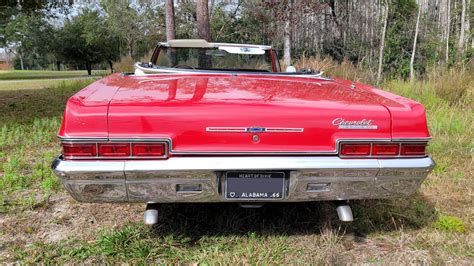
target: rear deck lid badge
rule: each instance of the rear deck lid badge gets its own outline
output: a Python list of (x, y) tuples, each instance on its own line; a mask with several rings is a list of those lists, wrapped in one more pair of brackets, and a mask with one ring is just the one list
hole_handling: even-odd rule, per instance
[(374, 120), (365, 119), (365, 118), (361, 120), (346, 120), (342, 118), (335, 118), (332, 122), (333, 125), (338, 127), (340, 129), (369, 129), (373, 130), (378, 128), (378, 126), (374, 124)]
[(269, 127), (258, 127), (254, 126), (252, 127), (206, 127), (206, 131), (209, 132), (238, 132), (259, 133), (279, 133), (277, 132), (284, 133), (290, 133), (292, 132), (297, 133), (304, 132), (304, 128), (291, 128)]

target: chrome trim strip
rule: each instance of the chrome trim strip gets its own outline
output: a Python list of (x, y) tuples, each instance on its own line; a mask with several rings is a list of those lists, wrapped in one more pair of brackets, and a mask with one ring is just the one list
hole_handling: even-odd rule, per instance
[(418, 142), (427, 142), (431, 140), (433, 138), (431, 137), (428, 137), (424, 138), (396, 138), (392, 139), (392, 141), (397, 142), (409, 142), (413, 141)]
[[(266, 45), (245, 44), (233, 43), (224, 43), (208, 42), (208, 45), (210, 45), (210, 47), (201, 47), (204, 48), (216, 48), (220, 46), (242, 47), (257, 48), (264, 49), (262, 50), (267, 50), (272, 48), (272, 46)], [(159, 42), (160, 47), (161, 46), (170, 47), (168, 43), (169, 42)]]
[(256, 126), (250, 127), (229, 127), (222, 126), (218, 127), (206, 127), (206, 131), (209, 132), (222, 132), (253, 133), (279, 133), (277, 132), (287, 133), (291, 132), (292, 133), (299, 133), (304, 132), (304, 128), (294, 128), (272, 127), (260, 127)]
[(107, 142), (110, 140), (107, 138), (95, 138), (91, 137), (83, 138), (71, 138), (58, 136), (58, 139), (62, 142), (68, 143), (75, 142)]
[(159, 74), (174, 74), (177, 78), (181, 77), (185, 77), (190, 74), (207, 74), (228, 76), (231, 75), (237, 76), (242, 75), (252, 75), (266, 78), (279, 77), (289, 77), (312, 78), (324, 80), (333, 80), (330, 78), (322, 76), (323, 72), (320, 72), (312, 74), (308, 74), (300, 72), (291, 73), (289, 72), (257, 72), (247, 71), (249, 72), (218, 70), (210, 70), (196, 69), (192, 70), (188, 69), (170, 68), (166, 67), (144, 67), (140, 65), (142, 63), (135, 63), (134, 68), (142, 71), (144, 73), (140, 75), (140, 77), (153, 76)]

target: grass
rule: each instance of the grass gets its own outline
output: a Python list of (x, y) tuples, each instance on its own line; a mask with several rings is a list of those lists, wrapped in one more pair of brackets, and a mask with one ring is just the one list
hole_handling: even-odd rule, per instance
[(92, 80), (62, 82), (53, 88), (30, 91), (26, 90), (12, 91), (0, 91), (0, 155), (0, 183), (1, 199), (8, 199), (8, 204), (2, 204), (0, 211), (8, 209), (17, 204), (31, 206), (34, 200), (24, 200), (24, 195), (14, 192), (34, 189), (40, 189), (39, 194), (48, 193), (59, 188), (58, 180), (53, 174), (50, 168), (51, 162), (59, 151), (55, 142), (56, 134), (61, 122), (61, 114), (68, 97), (91, 82)]
[[(13, 90), (13, 91), (20, 90), (30, 90), (48, 88), (60, 86), (62, 86), (60, 85), (66, 81), (63, 79), (50, 79), (42, 80), (36, 79), (34, 80), (22, 80), (0, 81), (0, 91)], [(79, 79), (83, 80), (92, 80), (95, 78), (93, 77), (84, 77)]]
[(438, 219), (434, 225), (436, 229), (445, 231), (450, 232), (456, 232), (461, 233), (465, 231), (465, 226), (463, 222), (458, 218), (453, 216), (447, 215), (443, 215), (438, 218)]
[[(350, 263), (403, 264), (411, 263), (436, 264), (471, 264), (474, 259), (474, 235), (472, 230), (474, 213), (472, 192), (474, 187), (472, 160), (473, 145), (472, 107), (473, 73), (465, 69), (429, 76), (425, 81), (418, 81), (412, 84), (402, 81), (389, 81), (382, 85), (386, 89), (422, 102), (427, 110), (429, 127), (433, 137), (429, 149), (437, 163), (435, 170), (426, 181), (419, 192), (408, 198), (388, 200), (355, 201), (352, 208), (356, 219), (351, 225), (338, 222), (332, 203), (275, 204), (259, 209), (240, 209), (230, 204), (171, 204), (162, 206), (159, 224), (151, 229), (141, 223), (142, 206), (113, 204), (78, 204), (67, 196), (50, 170), (49, 164), (59, 150), (55, 136), (60, 123), (66, 98), (93, 80), (69, 80), (35, 90), (0, 90), (0, 242), (0, 262), (47, 263), (144, 263), (257, 264), (346, 264)], [(353, 67), (330, 66), (334, 72), (353, 75)]]
[[(42, 79), (52, 79), (65, 78), (84, 77), (88, 76), (86, 70), (68, 71), (49, 71), (27, 70), (9, 70), (7, 71), (0, 71), (0, 80), (19, 80)], [(92, 76), (101, 76), (107, 73), (106, 71), (100, 70), (96, 70), (92, 72)]]
[(67, 80), (75, 79), (80, 80), (85, 80), (96, 79), (107, 74), (107, 71), (93, 71), (91, 76), (88, 76), (86, 70), (76, 71), (45, 71), (14, 70), (10, 71), (0, 71), (0, 91), (11, 90), (27, 90), (49, 88), (59, 86)]

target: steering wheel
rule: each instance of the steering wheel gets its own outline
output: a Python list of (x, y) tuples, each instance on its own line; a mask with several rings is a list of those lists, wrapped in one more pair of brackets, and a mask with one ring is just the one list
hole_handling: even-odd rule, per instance
[(196, 69), (193, 67), (188, 65), (182, 64), (178, 64), (172, 67), (175, 68), (181, 68)]

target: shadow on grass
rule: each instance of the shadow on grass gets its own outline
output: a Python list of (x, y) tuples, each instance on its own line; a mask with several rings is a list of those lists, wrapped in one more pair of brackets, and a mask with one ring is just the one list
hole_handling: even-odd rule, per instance
[(254, 232), (260, 235), (302, 235), (319, 233), (326, 228), (341, 229), (347, 233), (353, 233), (357, 236), (364, 236), (370, 233), (395, 231), (401, 228), (408, 229), (417, 229), (426, 226), (436, 220), (436, 212), (433, 205), (422, 195), (418, 193), (408, 198), (400, 199), (351, 201), (351, 205), (354, 215), (355, 221), (351, 223), (344, 223), (339, 221), (334, 204), (330, 202), (286, 203), (278, 203), (266, 204), (262, 208), (254, 209), (241, 208), (236, 204), (165, 204), (161, 205), (159, 221), (152, 231), (155, 236), (172, 235), (188, 237), (192, 240), (198, 240), (203, 237), (210, 237), (234, 235), (245, 235)]
[(60, 116), (64, 109), (67, 99), (72, 95), (92, 82), (92, 80), (74, 80), (72, 81), (65, 81), (48, 88), (29, 90), (0, 90), (0, 125), (7, 124), (31, 124), (35, 119), (39, 119)]

